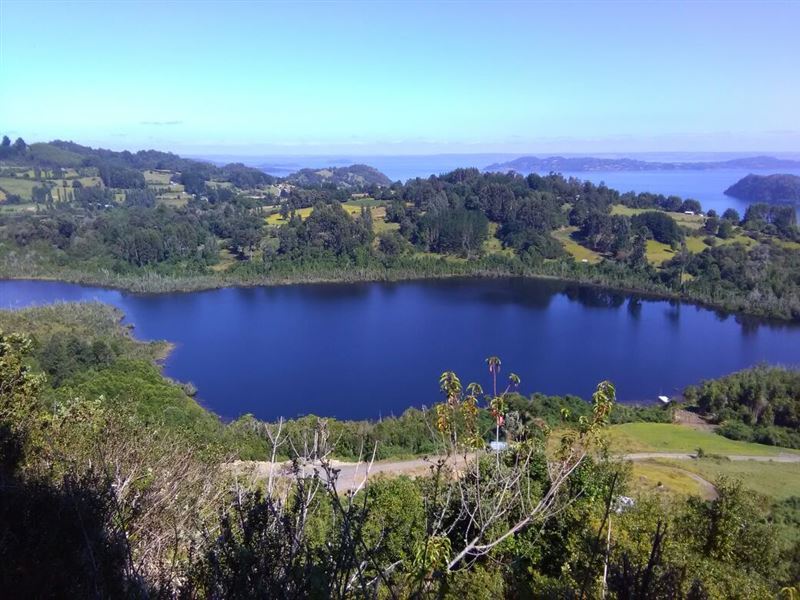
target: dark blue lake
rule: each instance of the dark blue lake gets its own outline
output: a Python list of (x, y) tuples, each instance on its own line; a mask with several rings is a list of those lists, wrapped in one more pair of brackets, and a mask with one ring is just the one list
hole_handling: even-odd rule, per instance
[(788, 365), (800, 364), (800, 326), (759, 322), (721, 314), (704, 308), (551, 281), (511, 279), (461, 279), (394, 283), (335, 284), (226, 289), (185, 294), (141, 295), (55, 282), (0, 281), (0, 308), (14, 308), (57, 301), (99, 300), (122, 308), (140, 339), (166, 339), (177, 345), (165, 365), (166, 375), (197, 385), (199, 401), (227, 419), (249, 412), (265, 419), (309, 413), (347, 418), (372, 417), (399, 413), (409, 406), (430, 405), (439, 400), (438, 378), (443, 370), (455, 370), (465, 383), (474, 379), (487, 387), (489, 380), (483, 359), (492, 354), (503, 358), (503, 373), (516, 372), (522, 377), (521, 392), (589, 395), (600, 380), (612, 379), (622, 401), (653, 401), (658, 394), (678, 394), (685, 385), (766, 361)]

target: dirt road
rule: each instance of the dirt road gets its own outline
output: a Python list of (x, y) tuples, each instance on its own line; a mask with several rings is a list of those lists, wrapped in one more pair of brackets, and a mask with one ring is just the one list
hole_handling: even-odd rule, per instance
[[(338, 470), (337, 488), (343, 491), (356, 489), (364, 483), (366, 479), (381, 474), (419, 476), (429, 472), (432, 466), (440, 457), (382, 461), (369, 464), (364, 462), (356, 463), (332, 460), (332, 466)], [(268, 478), (271, 470), (274, 476), (278, 476), (289, 467), (289, 463), (271, 463), (267, 461), (236, 461), (230, 465), (235, 472), (244, 476), (249, 476), (256, 480), (262, 480)], [(642, 452), (622, 455), (617, 458), (633, 461), (645, 461), (655, 459), (690, 460), (696, 458), (696, 454), (686, 453)], [(800, 454), (787, 454), (768, 456), (744, 455), (731, 455), (726, 457), (733, 461), (752, 461), (763, 462), (800, 463)], [(319, 464), (310, 463), (304, 467), (309, 476), (315, 471), (324, 476)], [(685, 472), (704, 487), (713, 487), (708, 481), (689, 471)], [(463, 456), (456, 460), (450, 459), (455, 467), (464, 464)]]

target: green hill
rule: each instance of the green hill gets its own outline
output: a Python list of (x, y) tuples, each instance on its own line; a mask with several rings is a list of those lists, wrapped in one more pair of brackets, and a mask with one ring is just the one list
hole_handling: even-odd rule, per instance
[(725, 190), (725, 194), (736, 198), (756, 202), (787, 202), (796, 203), (800, 202), (800, 176), (788, 174), (776, 174), (764, 176), (749, 174)]

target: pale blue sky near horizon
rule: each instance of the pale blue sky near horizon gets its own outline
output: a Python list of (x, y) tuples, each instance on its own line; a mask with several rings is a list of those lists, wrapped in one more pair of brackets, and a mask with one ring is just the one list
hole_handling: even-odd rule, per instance
[(0, 0), (0, 132), (37, 142), (57, 138), (117, 149), (157, 148), (185, 153), (250, 154), (422, 154), (443, 152), (578, 153), (661, 151), (800, 151), (800, 2), (148, 2), (49, 2)]

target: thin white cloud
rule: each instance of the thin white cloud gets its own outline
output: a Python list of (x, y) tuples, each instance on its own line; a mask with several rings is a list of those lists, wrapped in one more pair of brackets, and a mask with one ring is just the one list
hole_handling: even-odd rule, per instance
[(152, 126), (174, 126), (183, 124), (183, 121), (179, 120), (168, 120), (164, 121), (140, 121), (139, 125)]

